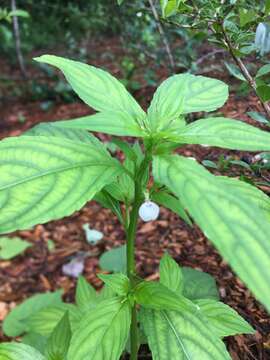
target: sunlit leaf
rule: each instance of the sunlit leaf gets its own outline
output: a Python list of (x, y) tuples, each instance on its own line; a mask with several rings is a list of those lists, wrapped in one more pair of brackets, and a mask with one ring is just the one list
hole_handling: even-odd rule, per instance
[(173, 311), (158, 311), (146, 309), (141, 309), (141, 319), (144, 331), (147, 337), (149, 346), (152, 352), (153, 360), (166, 360), (170, 359), (189, 360), (197, 359), (204, 360), (230, 360), (231, 358), (221, 340), (211, 331), (209, 327), (198, 315), (188, 311), (179, 312)]
[(149, 120), (152, 130), (161, 130), (174, 129), (175, 132), (182, 128), (185, 123), (180, 116), (183, 114), (202, 111), (212, 111), (222, 106), (228, 98), (228, 86), (221, 81), (214, 79), (201, 76), (197, 76), (189, 74), (181, 74), (170, 77), (161, 84), (155, 93), (149, 108), (148, 113)]
[(257, 128), (240, 121), (224, 118), (210, 118), (206, 119), (197, 120), (179, 131), (176, 138), (176, 142), (180, 140), (185, 143), (196, 144), (206, 144), (210, 146), (218, 146), (218, 147), (241, 150), (257, 151), (264, 150), (270, 150), (270, 133)]
[(247, 183), (224, 177), (217, 177), (213, 175), (195, 161), (190, 159), (175, 155), (164, 157), (154, 157), (154, 176), (156, 181), (164, 184), (182, 200), (183, 204), (197, 223), (240, 277), (263, 304), (270, 310), (270, 290), (269, 286), (270, 278), (269, 264), (270, 260), (270, 250), (267, 236), (270, 232), (270, 200), (265, 194)]
[(252, 334), (255, 332), (251, 326), (232, 308), (225, 304), (214, 300), (206, 299), (202, 299), (200, 300), (196, 300), (196, 304), (199, 306), (202, 313), (207, 319), (215, 334), (222, 337), (230, 336), (240, 334)]
[(128, 113), (140, 123), (145, 116), (145, 113), (132, 96), (128, 92), (122, 84), (115, 78), (107, 72), (103, 70), (83, 63), (51, 55), (44, 55), (34, 59), (37, 61), (55, 66), (61, 70), (72, 87), (81, 99), (96, 110), (108, 112), (123, 112)]
[(128, 112), (124, 111), (110, 111), (106, 112), (102, 112), (92, 115), (70, 120), (66, 120), (55, 122), (53, 126), (67, 128), (77, 130), (87, 130), (97, 132), (101, 132), (114, 135), (123, 136), (130, 136), (139, 137), (146, 136), (146, 132), (144, 130), (134, 119)]
[(0, 142), (0, 168), (1, 172), (0, 187), (0, 205), (1, 209), (0, 226), (0, 233), (5, 233), (20, 229), (28, 228), (34, 225), (67, 216), (79, 209), (116, 176), (122, 172), (120, 164), (107, 153), (94, 144), (88, 144), (76, 142), (56, 137), (34, 136), (22, 136), (17, 138), (8, 138)]

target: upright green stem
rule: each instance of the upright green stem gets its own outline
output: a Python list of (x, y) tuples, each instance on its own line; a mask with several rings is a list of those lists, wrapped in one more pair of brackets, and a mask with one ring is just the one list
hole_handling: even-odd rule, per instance
[[(141, 202), (141, 193), (139, 185), (136, 181), (135, 186), (135, 198), (132, 210), (130, 216), (130, 221), (127, 233), (127, 274), (130, 280), (131, 286), (132, 288), (134, 285), (134, 276), (136, 272), (135, 249), (135, 245), (136, 233), (138, 218), (138, 213)], [(137, 315), (136, 304), (134, 304), (132, 310), (132, 314), (130, 334), (130, 339), (131, 353), (130, 360), (137, 360), (138, 344), (138, 334), (137, 319)]]
[[(149, 153), (147, 152), (145, 157), (135, 177), (135, 182), (134, 201), (132, 209), (130, 214), (130, 218), (129, 225), (126, 232), (127, 238), (127, 274), (130, 280), (131, 286), (132, 287), (136, 286), (134, 281), (136, 273), (135, 248), (136, 233), (138, 220), (138, 215), (140, 206), (143, 200), (143, 185), (142, 183), (144, 174), (149, 165), (151, 158), (151, 152)], [(136, 302), (132, 309), (132, 316), (130, 334), (131, 353), (130, 360), (137, 360), (138, 346), (139, 341), (138, 334), (137, 317)]]

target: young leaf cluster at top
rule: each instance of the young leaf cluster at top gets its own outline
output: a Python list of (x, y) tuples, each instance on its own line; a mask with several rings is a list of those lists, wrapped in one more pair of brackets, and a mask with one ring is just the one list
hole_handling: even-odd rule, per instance
[[(77, 119), (39, 125), (21, 136), (8, 138), (0, 142), (0, 233), (6, 233), (67, 216), (80, 209), (87, 202), (94, 199), (113, 211), (125, 228), (128, 237), (132, 238), (136, 229), (135, 218), (147, 192), (149, 199), (169, 208), (190, 224), (192, 218), (235, 271), (262, 303), (270, 310), (269, 270), (270, 254), (267, 235), (270, 231), (270, 200), (265, 194), (249, 184), (222, 176), (215, 176), (193, 159), (173, 154), (173, 150), (186, 144), (200, 144), (236, 150), (263, 151), (270, 150), (270, 134), (237, 120), (214, 116), (197, 120), (189, 125), (185, 120), (185, 115), (193, 112), (214, 111), (224, 104), (228, 96), (228, 87), (223, 82), (210, 78), (188, 74), (178, 74), (167, 79), (158, 88), (146, 113), (119, 81), (105, 71), (82, 63), (51, 55), (45, 55), (35, 60), (56, 66), (61, 70), (74, 90), (83, 101), (96, 110), (96, 114)], [(67, 360), (84, 360), (89, 353), (92, 359), (118, 359), (126, 343), (131, 317), (131, 304), (140, 304), (146, 311), (142, 318), (143, 327), (155, 359), (167, 359), (172, 339), (168, 340), (166, 326), (172, 326), (174, 333), (181, 331), (183, 321), (185, 333), (191, 332), (193, 350), (188, 350), (202, 359), (229, 359), (224, 346), (217, 336), (211, 334), (198, 312), (205, 304), (195, 304), (179, 293), (181, 285), (175, 295), (174, 281), (161, 279), (161, 284), (136, 281), (136, 275), (128, 272), (128, 278), (123, 274), (102, 278), (119, 295), (85, 315), (72, 336)], [(111, 135), (137, 137), (138, 141), (131, 145), (117, 138), (112, 141), (126, 155), (123, 163), (112, 157), (103, 144), (87, 130), (107, 133)], [(164, 349), (157, 349), (161, 342), (154, 337), (156, 333), (154, 326), (159, 325), (164, 330), (159, 332), (169, 346)], [(205, 344), (203, 348), (196, 347), (197, 332)], [(95, 341), (86, 341), (95, 330)], [(181, 312), (180, 318), (176, 315), (171, 316), (170, 311)], [(10, 345), (2, 345), (2, 351), (8, 351)], [(117, 339), (113, 338), (112, 333), (117, 333)], [(122, 202), (128, 211), (123, 211)], [(164, 350), (166, 355), (158, 356)], [(54, 348), (52, 339), (50, 349)]]
[(69, 304), (62, 302), (60, 292), (36, 295), (13, 310), (5, 320), (3, 330), (9, 336), (23, 335), (22, 343), (5, 343), (0, 345), (0, 358), (12, 360), (77, 360), (90, 359), (94, 360), (119, 359), (124, 350), (129, 351), (128, 340), (129, 329), (131, 321), (131, 311), (134, 301), (140, 305), (139, 315), (140, 335), (138, 346), (148, 342), (154, 359), (188, 359), (197, 354), (203, 359), (223, 360), (230, 358), (222, 341), (224, 337), (241, 333), (254, 333), (252, 327), (230, 307), (220, 302), (214, 279), (208, 274), (189, 268), (180, 268), (177, 264), (169, 255), (165, 254), (160, 262), (160, 282), (146, 282), (138, 279), (136, 286), (132, 289), (128, 278), (123, 274), (99, 275), (105, 284), (101, 292), (97, 293), (83, 277), (79, 278), (76, 290), (75, 304)]

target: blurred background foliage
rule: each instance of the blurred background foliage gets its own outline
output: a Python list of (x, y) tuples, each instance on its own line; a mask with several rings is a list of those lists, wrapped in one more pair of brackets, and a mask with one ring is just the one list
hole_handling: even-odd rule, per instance
[[(18, 51), (15, 40), (13, 17), (17, 16), (19, 24), (20, 48), (26, 68), (30, 73), (26, 84), (19, 83), (12, 95), (31, 94), (34, 100), (49, 99), (53, 96), (50, 83), (42, 81), (42, 77), (50, 78), (54, 85), (54, 93), (64, 101), (73, 101), (73, 96), (68, 85), (59, 80), (54, 70), (45, 66), (41, 66), (42, 76), (37, 65), (33, 65), (32, 57), (46, 52), (57, 54), (106, 67), (108, 63), (117, 63), (120, 71), (119, 77), (132, 93), (144, 85), (155, 86), (157, 80), (170, 74), (188, 71), (203, 74), (219, 72), (222, 78), (224, 71), (237, 79), (236, 86), (239, 94), (245, 95), (250, 91), (249, 86), (239, 71), (224, 40), (224, 29), (238, 58), (247, 57), (247, 69), (255, 76), (260, 67), (268, 63), (268, 53), (257, 49), (254, 41), (256, 30), (259, 24), (264, 24), (266, 31), (270, 32), (269, 19), (270, 1), (252, 0), (134, 0), (88, 0), (2, 0), (0, 7), (0, 59), (8, 60), (9, 71), (0, 73), (0, 81), (4, 82), (4, 90), (9, 90), (15, 84), (11, 81), (21, 77), (18, 68)], [(266, 99), (270, 98), (270, 88), (264, 78), (268, 76), (267, 71), (256, 80), (262, 87), (261, 95)], [(36, 74), (31, 74), (33, 66), (38, 70)], [(16, 1), (16, 14), (11, 3)], [(6, 94), (1, 85), (0, 96)]]

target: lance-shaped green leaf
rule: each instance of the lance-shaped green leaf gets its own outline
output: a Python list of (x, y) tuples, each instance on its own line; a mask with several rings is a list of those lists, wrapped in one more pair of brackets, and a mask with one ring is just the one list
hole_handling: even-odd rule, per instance
[(143, 125), (141, 125), (126, 111), (109, 111), (105, 112), (102, 112), (92, 115), (70, 120), (66, 120), (55, 122), (53, 126), (74, 129), (80, 129), (92, 131), (97, 132), (101, 132), (114, 135), (123, 136), (128, 136), (141, 137), (146, 135)]
[(130, 289), (130, 283), (129, 278), (125, 275), (121, 273), (117, 273), (119, 274), (99, 274), (98, 277), (108, 286), (116, 293), (121, 296), (127, 296), (128, 293)]
[(212, 111), (222, 106), (228, 98), (228, 86), (221, 81), (214, 79), (201, 76), (197, 76), (189, 74), (182, 74), (178, 75), (175, 75), (167, 79), (160, 85), (155, 94), (148, 110), (148, 115), (152, 130), (167, 130), (171, 128), (178, 132), (183, 126), (183, 120), (179, 119), (180, 115), (193, 112), (206, 111)]
[(42, 136), (53, 137), (64, 138), (71, 141), (76, 142), (90, 144), (99, 147), (100, 151), (107, 153), (105, 146), (93, 135), (86, 130), (74, 129), (65, 128), (65, 127), (56, 126), (57, 122), (51, 123), (41, 123), (35, 126), (23, 134), (25, 136)]
[(135, 299), (138, 304), (142, 305), (146, 308), (158, 310), (168, 309), (178, 311), (183, 311), (187, 310), (192, 311), (196, 311), (196, 306), (190, 301), (181, 295), (176, 293), (172, 290), (160, 283), (156, 282), (149, 281), (145, 281), (138, 284), (135, 289), (134, 292)]
[(125, 346), (128, 336), (131, 320), (131, 310), (129, 302), (120, 298), (115, 298), (102, 301), (94, 310), (90, 310), (89, 312), (81, 322), (77, 330), (72, 337), (67, 359), (70, 360), (84, 360), (88, 358), (92, 360), (118, 360)]
[(8, 315), (4, 320), (3, 325), (3, 330), (4, 334), (11, 337), (15, 337), (20, 335), (24, 333), (27, 329), (26, 320), (32, 315), (47, 307), (61, 305), (62, 302), (61, 297), (61, 291), (57, 291), (52, 293), (37, 294), (29, 298), (22, 303), (15, 307)]
[(97, 295), (95, 290), (83, 276), (79, 276), (76, 289), (75, 300), (76, 298), (76, 304), (80, 307), (84, 308), (86, 306), (96, 302), (97, 298)]
[(270, 310), (270, 273), (269, 269), (270, 257), (270, 248), (267, 234), (270, 234), (270, 200), (265, 194), (248, 184), (222, 177), (215, 177), (194, 160), (178, 156), (169, 156), (165, 157), (156, 157), (154, 161), (154, 174), (155, 180), (166, 185), (172, 192), (181, 197), (183, 204), (197, 223), (240, 277), (263, 304)]
[(68, 350), (72, 334), (71, 331), (68, 312), (66, 312), (62, 318), (53, 331), (48, 340), (45, 351), (46, 357), (47, 360), (65, 360)]
[(160, 3), (162, 12), (162, 16), (165, 18), (170, 16), (176, 13), (180, 4), (180, 2), (183, 0), (160, 0)]
[(270, 133), (236, 120), (223, 118), (213, 118), (197, 120), (179, 131), (175, 138), (175, 141), (184, 143), (195, 144), (206, 144), (210, 146), (215, 146), (238, 150), (246, 150), (253, 151), (270, 150)]
[(142, 309), (140, 318), (143, 326), (143, 329), (147, 337), (149, 346), (154, 360), (166, 360), (170, 359), (185, 360), (191, 360), (195, 359), (206, 360), (229, 360), (231, 358), (221, 340), (213, 333), (209, 327), (198, 314), (187, 311), (180, 312), (172, 311), (159, 311)]
[(160, 262), (160, 269), (159, 267), (160, 275), (160, 283), (179, 294), (182, 292), (183, 286), (183, 277), (181, 269), (179, 265), (166, 253), (165, 253)]
[(10, 343), (1, 343), (0, 346), (0, 359), (5, 360), (45, 360), (45, 358), (42, 354), (32, 347), (24, 344), (12, 342)]
[(169, 209), (179, 215), (185, 222), (191, 226), (192, 226), (192, 223), (190, 219), (182, 205), (180, 200), (169, 194), (165, 191), (159, 191), (151, 195), (151, 199), (160, 205), (161, 205)]
[(72, 329), (74, 331), (77, 325), (77, 318), (80, 319), (82, 315), (82, 313), (79, 308), (72, 304), (63, 304), (59, 306), (52, 306), (44, 308), (25, 319), (26, 326), (28, 331), (32, 332), (37, 333), (44, 336), (49, 336), (52, 332), (55, 327), (59, 322), (62, 318), (66, 312), (69, 312), (69, 317)]
[(145, 113), (135, 100), (118, 80), (107, 72), (101, 69), (79, 62), (52, 55), (44, 55), (34, 59), (37, 61), (55, 66), (61, 70), (72, 87), (73, 89), (84, 102), (98, 111), (113, 112), (123, 111), (129, 113), (133, 118), (140, 122), (145, 117)]
[(252, 334), (255, 332), (253, 328), (232, 308), (224, 303), (209, 299), (201, 299), (196, 301), (196, 303), (199, 307), (201, 312), (207, 319), (212, 329), (215, 334), (221, 337), (232, 336), (238, 334)]
[(0, 184), (0, 233), (5, 233), (20, 229), (28, 228), (36, 224), (67, 216), (79, 209), (107, 184), (111, 182), (118, 174), (122, 172), (120, 164), (107, 153), (94, 144), (79, 143), (56, 137), (23, 136), (18, 138), (9, 138), (0, 142), (0, 169), (1, 173)]

